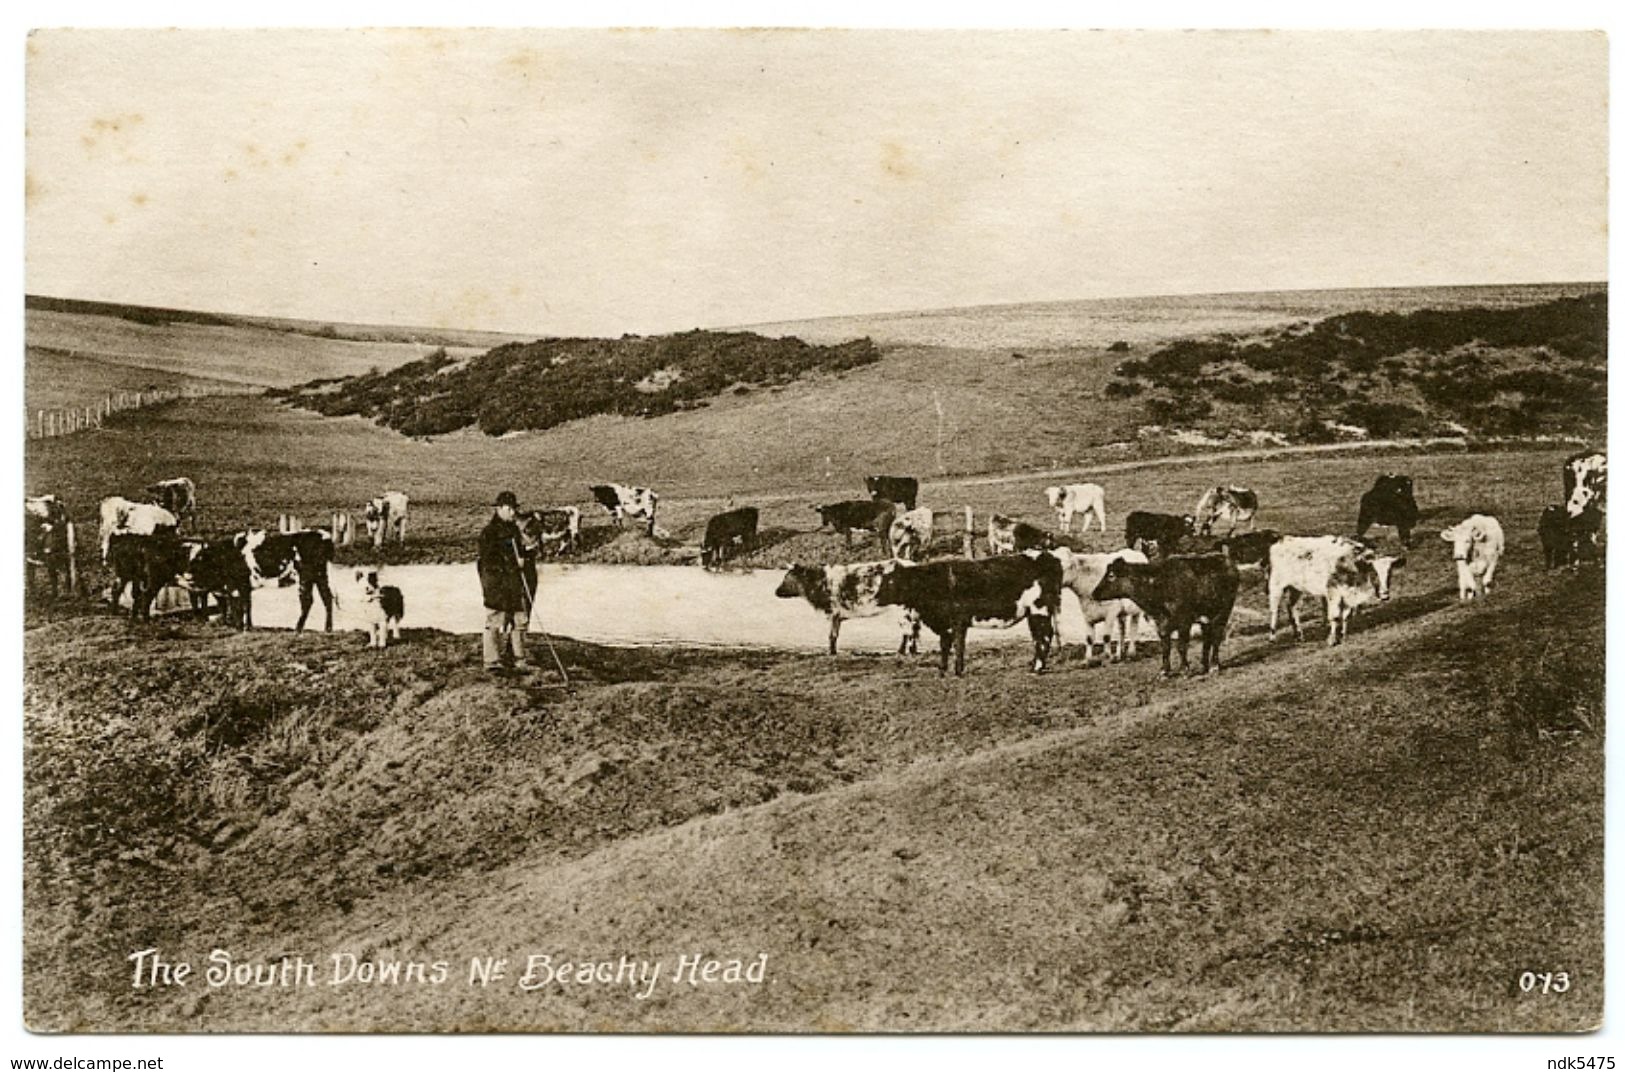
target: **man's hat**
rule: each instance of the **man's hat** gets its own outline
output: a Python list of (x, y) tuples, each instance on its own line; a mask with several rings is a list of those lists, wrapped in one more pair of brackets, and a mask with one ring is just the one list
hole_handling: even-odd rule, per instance
[(517, 499), (514, 493), (510, 491), (502, 491), (496, 498), (495, 505), (500, 506), (506, 505), (517, 509), (519, 504)]

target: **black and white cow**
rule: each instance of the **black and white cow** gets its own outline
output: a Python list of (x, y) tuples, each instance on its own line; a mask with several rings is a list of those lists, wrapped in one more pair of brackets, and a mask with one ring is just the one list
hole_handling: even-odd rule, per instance
[(529, 547), (558, 554), (566, 554), (575, 550), (580, 538), (581, 517), (579, 508), (572, 506), (553, 508), (543, 508), (524, 512), (516, 519), (525, 533)]
[(1171, 556), (1139, 564), (1120, 559), (1110, 563), (1092, 594), (1093, 600), (1130, 599), (1156, 622), (1162, 649), (1162, 678), (1172, 675), (1170, 656), (1173, 642), (1177, 636), (1182, 671), (1189, 671), (1188, 650), (1191, 629), (1199, 622), (1202, 626), (1202, 668), (1204, 673), (1220, 670), (1220, 651), (1239, 587), (1239, 576), (1233, 563), (1223, 555)]
[(376, 548), (381, 548), (392, 537), (398, 542), (404, 542), (409, 501), (407, 496), (399, 491), (387, 491), (366, 503), (364, 511), (364, 525)]
[(194, 518), (197, 508), (196, 489), (193, 481), (185, 477), (177, 477), (158, 482), (149, 486), (145, 490), (151, 501), (173, 514), (179, 524)]
[(45, 569), (51, 596), (59, 596), (61, 576), (66, 573), (69, 593), (77, 590), (76, 534), (64, 502), (55, 495), (25, 497), (24, 539), (26, 587), (31, 591), (35, 588), (36, 569)]
[(100, 508), (100, 542), (103, 561), (109, 561), (109, 540), (115, 534), (137, 535), (175, 534), (179, 522), (174, 514), (158, 504), (137, 502), (114, 495), (101, 501)]
[(153, 601), (162, 589), (176, 583), (187, 570), (200, 545), (193, 541), (183, 541), (170, 529), (149, 534), (121, 532), (112, 534), (107, 541), (106, 561), (113, 574), (111, 601), (116, 610), (124, 589), (129, 587), (131, 600), (131, 621), (150, 619)]
[(1218, 521), (1227, 521), (1229, 526), (1228, 532), (1233, 533), (1238, 524), (1245, 523), (1251, 526), (1258, 508), (1258, 498), (1252, 490), (1244, 487), (1218, 485), (1204, 491), (1195, 509), (1194, 518), (1201, 534), (1210, 534)]
[(655, 522), (659, 496), (651, 489), (614, 484), (589, 486), (596, 501), (608, 511), (615, 525), (620, 528), (627, 517), (646, 519), (648, 534), (652, 536), (655, 531)]
[(872, 475), (865, 478), (866, 487), (873, 500), (884, 500), (900, 505), (906, 512), (916, 509), (918, 494), (918, 479), (911, 477)]
[[(325, 607), (325, 631), (332, 632), (335, 599), (330, 584), (328, 568), (334, 557), (334, 542), (330, 533), (319, 529), (267, 535), (254, 551), (257, 562), (256, 579), (277, 579), (290, 575), (297, 579), (301, 612), (295, 630), (303, 630), (314, 602), (312, 588), (320, 593)], [(245, 602), (244, 615), (246, 626), (252, 627), (251, 598)]]
[(821, 528), (829, 528), (843, 535), (846, 546), (851, 547), (851, 536), (854, 531), (866, 531), (874, 533), (879, 543), (884, 546), (888, 540), (890, 527), (895, 517), (897, 505), (888, 499), (872, 500), (852, 500), (812, 507), (821, 517)]
[(1565, 461), (1563, 473), (1565, 509), (1567, 516), (1567, 535), (1571, 542), (1573, 560), (1600, 558), (1600, 548), (1605, 527), (1607, 470), (1606, 455), (1601, 452), (1586, 451), (1575, 454)]
[(1197, 530), (1193, 515), (1174, 515), (1145, 511), (1134, 511), (1127, 515), (1125, 526), (1125, 546), (1145, 552), (1147, 543), (1154, 543), (1158, 547), (1165, 549)]
[(1033, 670), (1040, 673), (1047, 667), (1060, 605), (1063, 569), (1058, 557), (1040, 550), (1025, 553), (979, 560), (952, 559), (892, 570), (882, 578), (875, 598), (881, 605), (901, 605), (914, 612), (939, 637), (939, 675), (946, 676), (950, 651), (954, 651), (956, 675), (964, 674), (967, 632), (972, 625), (1011, 626), (1026, 619), (1034, 645)]
[(1410, 546), (1412, 533), (1416, 526), (1420, 513), (1414, 497), (1414, 482), (1408, 474), (1382, 474), (1377, 477), (1370, 489), (1361, 496), (1356, 529), (1356, 534), (1362, 538), (1373, 525), (1385, 525), (1395, 527), (1403, 545)]
[(735, 545), (741, 553), (748, 553), (754, 546), (758, 528), (759, 512), (757, 508), (748, 506), (734, 509), (711, 517), (706, 526), (701, 549), (701, 560), (703, 568), (714, 568), (726, 561)]
[(191, 590), (194, 611), (202, 618), (208, 615), (210, 597), (218, 601), (223, 623), (238, 629), (248, 629), (251, 625), (250, 606), (253, 586), (260, 572), (257, 552), (268, 536), (263, 531), (252, 530), (238, 533), (231, 537), (202, 544), (195, 544), (187, 567), (179, 581)]
[(1281, 605), (1285, 603), (1295, 639), (1303, 639), (1297, 603), (1302, 595), (1325, 600), (1328, 625), (1327, 646), (1336, 646), (1346, 637), (1351, 616), (1361, 606), (1390, 600), (1393, 571), (1405, 564), (1405, 556), (1378, 555), (1373, 548), (1356, 539), (1330, 535), (1306, 537), (1289, 535), (1272, 547), (1268, 589), (1270, 641), (1275, 639)]
[[(829, 624), (829, 654), (836, 655), (841, 623), (846, 619), (873, 617), (887, 609), (877, 601), (877, 594), (883, 578), (898, 568), (910, 568), (907, 564), (893, 561), (842, 565), (790, 565), (774, 594), (779, 598), (802, 598), (810, 605), (827, 616)], [(904, 615), (898, 654), (917, 653), (920, 621), (918, 616), (910, 612)]]
[(987, 530), (987, 536), (991, 554), (998, 555), (1017, 553), (1035, 549), (1049, 550), (1055, 547), (1055, 539), (1051, 534), (1033, 525), (996, 513), (990, 517)]

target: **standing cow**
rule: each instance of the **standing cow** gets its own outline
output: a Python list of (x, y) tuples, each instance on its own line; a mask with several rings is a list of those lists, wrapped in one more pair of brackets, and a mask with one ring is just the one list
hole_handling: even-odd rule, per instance
[(1210, 534), (1218, 521), (1229, 521), (1228, 533), (1233, 533), (1238, 524), (1245, 523), (1251, 527), (1258, 508), (1257, 495), (1250, 489), (1237, 486), (1220, 486), (1209, 487), (1199, 499), (1194, 515), (1198, 529), (1202, 534)]
[(1459, 599), (1463, 601), (1485, 598), (1493, 584), (1494, 576), (1505, 546), (1503, 529), (1498, 520), (1491, 515), (1475, 514), (1440, 533), (1441, 539), (1452, 544), (1452, 553), (1457, 569)]
[(1412, 534), (1420, 515), (1414, 496), (1414, 485), (1411, 476), (1402, 474), (1382, 474), (1377, 477), (1370, 489), (1361, 496), (1355, 533), (1362, 538), (1373, 525), (1385, 525), (1395, 527), (1403, 544), (1410, 547)]
[(1050, 534), (1037, 527), (1000, 514), (994, 514), (990, 517), (987, 529), (987, 537), (991, 554), (1000, 555), (1023, 552), (1030, 550), (1049, 550), (1055, 546), (1055, 540)]
[(1062, 533), (1070, 534), (1072, 521), (1075, 514), (1084, 515), (1079, 533), (1088, 532), (1091, 517), (1097, 520), (1101, 533), (1106, 532), (1106, 518), (1104, 506), (1104, 490), (1099, 484), (1086, 483), (1046, 487), (1045, 493), (1048, 503), (1056, 512)]
[(1405, 564), (1405, 556), (1381, 556), (1364, 543), (1330, 535), (1313, 537), (1284, 537), (1271, 549), (1269, 575), (1270, 641), (1275, 639), (1280, 608), (1284, 599), (1295, 639), (1303, 639), (1297, 604), (1301, 594), (1325, 600), (1328, 625), (1327, 646), (1335, 646), (1346, 637), (1349, 621), (1357, 607), (1376, 601), (1386, 602), (1390, 598), (1392, 571)]
[(100, 507), (100, 535), (101, 555), (104, 562), (109, 560), (111, 537), (115, 535), (155, 535), (165, 533), (174, 534), (178, 526), (178, 521), (174, 514), (157, 504), (136, 502), (115, 496), (102, 500)]
[(1143, 564), (1149, 561), (1145, 555), (1132, 549), (1096, 554), (1078, 554), (1063, 546), (1053, 552), (1063, 565), (1063, 586), (1072, 590), (1078, 601), (1085, 627), (1085, 663), (1093, 664), (1095, 646), (1098, 641), (1103, 658), (1109, 657), (1114, 663), (1137, 654), (1137, 638), (1144, 621), (1144, 612), (1130, 599), (1096, 601), (1092, 594), (1111, 563), (1120, 560)]
[(847, 547), (851, 547), (851, 536), (854, 531), (871, 531), (880, 545), (886, 546), (891, 526), (896, 514), (896, 504), (889, 500), (882, 499), (872, 501), (864, 500), (852, 500), (812, 507), (821, 517), (821, 528), (829, 528), (842, 534)]
[[(300, 615), (295, 629), (302, 632), (314, 603), (313, 589), (321, 594), (326, 614), (325, 631), (332, 632), (335, 599), (330, 585), (329, 568), (335, 550), (332, 535), (322, 530), (307, 530), (299, 532), (265, 536), (254, 552), (257, 563), (255, 581), (263, 579), (277, 579), (290, 574), (296, 578), (299, 590)], [(252, 625), (251, 596), (244, 604), (244, 617), (248, 627)]]
[(866, 487), (873, 500), (884, 500), (897, 504), (905, 511), (912, 511), (916, 509), (918, 494), (918, 479), (911, 477), (872, 475), (865, 478)]
[(65, 504), (55, 495), (25, 497), (24, 537), (26, 586), (29, 591), (34, 590), (36, 569), (44, 568), (52, 597), (59, 595), (61, 576), (65, 573), (70, 594), (77, 589), (76, 535)]
[(1059, 612), (1062, 571), (1060, 560), (1045, 551), (1034, 552), (975, 561), (952, 559), (894, 570), (883, 576), (875, 598), (881, 605), (901, 605), (914, 612), (939, 637), (939, 676), (946, 676), (950, 651), (955, 653), (955, 675), (964, 675), (967, 633), (971, 625), (1011, 626), (1026, 619), (1034, 643), (1033, 672), (1042, 672), (1047, 666), (1054, 635), (1054, 622)]
[(734, 509), (714, 516), (708, 521), (702, 542), (701, 553), (701, 566), (708, 569), (722, 566), (736, 546), (741, 554), (749, 552), (754, 546), (758, 530), (759, 512), (757, 508), (748, 506)]
[[(835, 655), (842, 621), (847, 619), (871, 617), (882, 613), (885, 608), (876, 598), (882, 579), (896, 569), (909, 567), (905, 562), (880, 562), (822, 566), (791, 564), (774, 595), (782, 599), (799, 597), (827, 616), (829, 627), (828, 639), (829, 655)], [(904, 615), (898, 654), (917, 653), (920, 621), (918, 616), (911, 612)]]
[(1127, 515), (1125, 526), (1125, 546), (1144, 552), (1149, 544), (1153, 544), (1165, 550), (1196, 531), (1195, 518), (1191, 515), (1174, 515), (1145, 511), (1134, 511)]
[(1182, 671), (1189, 671), (1188, 646), (1192, 627), (1202, 624), (1202, 672), (1215, 672), (1221, 668), (1220, 647), (1225, 636), (1239, 586), (1239, 576), (1233, 564), (1223, 555), (1199, 556), (1173, 556), (1140, 564), (1119, 559), (1110, 563), (1091, 595), (1094, 600), (1130, 599), (1156, 621), (1162, 652), (1161, 677), (1171, 677), (1171, 649), (1177, 637)]
[(623, 526), (625, 517), (643, 518), (647, 521), (646, 532), (651, 536), (655, 535), (655, 522), (659, 496), (651, 489), (614, 484), (590, 486), (590, 490), (597, 502), (610, 513), (614, 525), (618, 528)]
[(401, 491), (388, 491), (370, 501), (365, 505), (364, 520), (366, 530), (376, 549), (381, 549), (389, 538), (393, 537), (396, 542), (404, 543), (409, 498)]
[(177, 477), (158, 482), (149, 486), (145, 490), (151, 501), (173, 514), (179, 523), (194, 519), (197, 508), (196, 489), (193, 481), (185, 477)]
[(896, 515), (889, 529), (889, 542), (893, 558), (914, 562), (922, 561), (928, 552), (934, 535), (934, 512), (927, 506)]

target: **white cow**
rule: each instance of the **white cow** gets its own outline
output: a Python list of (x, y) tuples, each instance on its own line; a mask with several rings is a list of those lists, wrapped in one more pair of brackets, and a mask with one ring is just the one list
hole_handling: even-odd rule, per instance
[(1297, 605), (1300, 594), (1325, 599), (1328, 627), (1327, 647), (1334, 646), (1346, 637), (1349, 619), (1359, 606), (1390, 599), (1392, 570), (1405, 564), (1404, 556), (1377, 555), (1367, 544), (1340, 536), (1288, 537), (1277, 542), (1270, 548), (1269, 573), (1270, 641), (1275, 639), (1281, 603), (1284, 595), (1295, 639), (1303, 639)]
[(1102, 534), (1106, 529), (1104, 502), (1104, 489), (1098, 484), (1087, 483), (1061, 486), (1050, 486), (1045, 489), (1045, 495), (1051, 507), (1056, 510), (1062, 533), (1070, 533), (1073, 514), (1082, 513), (1083, 519), (1079, 533), (1088, 532), (1091, 515), (1097, 519)]
[(392, 534), (397, 542), (404, 542), (405, 538), (408, 497), (400, 491), (389, 491), (371, 500), (366, 504), (364, 519), (368, 535), (373, 541), (375, 548), (381, 548)]
[(1094, 662), (1096, 642), (1100, 645), (1102, 657), (1106, 659), (1115, 632), (1115, 649), (1110, 652), (1110, 662), (1121, 662), (1126, 648), (1128, 656), (1132, 658), (1137, 653), (1137, 637), (1143, 626), (1144, 612), (1130, 599), (1095, 600), (1092, 594), (1111, 561), (1121, 560), (1144, 565), (1148, 558), (1138, 550), (1124, 549), (1108, 553), (1080, 554), (1060, 546), (1051, 552), (1063, 564), (1063, 586), (1071, 589), (1077, 598), (1085, 625), (1085, 664)]
[(1505, 546), (1504, 532), (1497, 519), (1490, 515), (1476, 514), (1439, 533), (1442, 539), (1452, 544), (1457, 573), (1459, 598), (1464, 601), (1475, 598), (1484, 599), (1493, 583), (1494, 575)]
[(179, 521), (173, 513), (157, 504), (133, 501), (116, 496), (103, 499), (100, 505), (100, 539), (102, 560), (106, 563), (111, 537), (116, 534), (152, 535), (160, 528), (176, 529)]
[(934, 529), (934, 513), (928, 506), (897, 514), (890, 527), (889, 540), (893, 558), (916, 562), (924, 558), (932, 542)]
[[(824, 613), (829, 619), (829, 654), (836, 655), (841, 622), (846, 619), (876, 616), (890, 609), (878, 603), (876, 598), (882, 579), (896, 568), (912, 568), (910, 563), (893, 561), (824, 566), (791, 564), (774, 594), (780, 598), (802, 598), (815, 609)], [(906, 611), (902, 621), (902, 632), (898, 654), (917, 653), (921, 619), (913, 611)]]

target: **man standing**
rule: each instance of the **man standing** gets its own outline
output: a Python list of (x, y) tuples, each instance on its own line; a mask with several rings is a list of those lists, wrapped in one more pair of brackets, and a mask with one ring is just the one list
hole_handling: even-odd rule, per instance
[(518, 503), (514, 492), (504, 491), (496, 497), (494, 515), (481, 532), (477, 564), (487, 612), (483, 636), (483, 661), (487, 672), (498, 675), (511, 674), (525, 667), (524, 639), (536, 587), (536, 569), (533, 558), (522, 551), (521, 533), (516, 522)]

